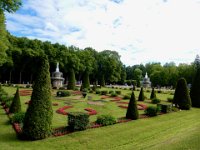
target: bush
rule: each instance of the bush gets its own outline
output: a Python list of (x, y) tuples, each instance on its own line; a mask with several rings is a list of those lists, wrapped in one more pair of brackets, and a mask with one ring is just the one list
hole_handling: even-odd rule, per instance
[(161, 100), (157, 98), (153, 98), (155, 99), (152, 99), (152, 103), (155, 104), (157, 104), (161, 102)]
[(130, 99), (132, 97), (129, 95), (124, 95), (123, 99)]
[(121, 91), (119, 89), (118, 91), (117, 89), (116, 94), (121, 95)]
[(102, 92), (100, 90), (96, 90), (96, 94), (100, 94)]
[(147, 107), (147, 109), (145, 110), (145, 114), (151, 117), (152, 116), (157, 116), (157, 114), (159, 111), (159, 107), (151, 106)]
[(117, 93), (113, 93), (112, 92), (111, 97), (115, 97), (119, 95)]
[(110, 89), (109, 94), (115, 93), (115, 91), (111, 90)]
[(75, 86), (74, 91), (79, 91), (79, 89), (80, 88), (76, 87)]
[(16, 92), (11, 104), (9, 111), (11, 113), (17, 113), (21, 111), (21, 105), (19, 93), (19, 88), (17, 88)]
[(116, 123), (116, 120), (113, 116), (109, 115), (100, 115), (102, 116), (98, 116), (96, 122), (96, 123), (101, 125), (104, 126), (111, 125)]
[(143, 90), (143, 86), (140, 91), (140, 92), (139, 96), (138, 101), (144, 101), (145, 99)]
[(92, 88), (93, 91), (96, 91), (97, 86), (95, 85), (93, 85)]
[(86, 97), (87, 93), (87, 89), (85, 87), (82, 91), (82, 94), (84, 98)]
[(63, 97), (70, 96), (72, 94), (68, 91), (57, 91), (57, 96), (59, 97)]
[(93, 93), (93, 90), (91, 89), (90, 88), (89, 93)]
[(19, 113), (15, 113), (13, 117), (11, 118), (11, 122), (14, 123), (23, 123), (24, 122), (25, 114), (24, 112), (17, 112)]
[(101, 90), (101, 95), (107, 95), (108, 91), (104, 90), (102, 92)]
[(168, 97), (167, 100), (169, 102), (173, 102), (173, 98)]
[(29, 105), (25, 115), (24, 121), (22, 134), (24, 139), (36, 140), (43, 139), (51, 135), (51, 131), (52, 129), (51, 125), (52, 123), (53, 113), (51, 99), (51, 83), (49, 69), (49, 65), (48, 60), (46, 55), (41, 57), (41, 55), (36, 57), (38, 67), (33, 86), (33, 90), (31, 98), (31, 102)]
[(152, 90), (151, 94), (150, 99), (155, 99), (156, 98), (156, 94), (154, 88), (152, 88)]
[(88, 71), (86, 71), (83, 73), (82, 82), (83, 89), (86, 88), (86, 89), (90, 88), (89, 74)]
[(130, 100), (128, 106), (126, 114), (126, 118), (128, 119), (132, 119), (135, 120), (139, 118), (139, 115), (137, 107), (137, 103), (135, 97), (134, 92), (132, 92)]
[(175, 105), (175, 106), (180, 108), (181, 109), (189, 110), (191, 106), (191, 100), (189, 94), (189, 92), (187, 86), (186, 80), (184, 78), (180, 78), (182, 79), (179, 79), (177, 85), (174, 96), (173, 102)]
[(81, 112), (69, 112), (68, 115), (68, 121), (69, 129), (73, 131), (80, 130), (85, 130), (87, 127), (89, 123), (89, 114)]
[(172, 111), (172, 105), (170, 104), (157, 104), (157, 107), (159, 107), (160, 111), (164, 113), (167, 113)]
[(60, 87), (59, 90), (65, 90), (65, 87)]
[(69, 81), (68, 82), (67, 89), (72, 90), (76, 89), (75, 88), (75, 82), (76, 82), (74, 70), (73, 68), (70, 68), (69, 73), (69, 79), (68, 77)]

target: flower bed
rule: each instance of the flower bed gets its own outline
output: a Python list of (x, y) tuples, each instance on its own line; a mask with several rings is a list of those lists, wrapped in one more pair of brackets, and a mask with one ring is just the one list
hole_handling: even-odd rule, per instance
[(62, 107), (57, 110), (56, 109), (56, 113), (64, 115), (65, 115), (69, 114), (64, 110), (67, 109), (74, 107), (72, 106), (66, 106)]
[(111, 97), (109, 96), (104, 95), (100, 97), (102, 98), (100, 99), (105, 99)]
[(17, 134), (21, 133), (22, 131), (22, 129), (19, 123), (14, 123), (12, 124), (14, 129)]
[(146, 110), (147, 109), (147, 105), (143, 104), (136, 104), (142, 107), (143, 109), (141, 110)]
[(97, 114), (96, 110), (89, 108), (85, 108), (84, 110), (88, 111), (88, 114), (91, 115), (96, 115)]
[(58, 103), (52, 103), (53, 106), (58, 106)]
[(122, 100), (122, 98), (120, 97), (114, 97), (114, 100), (110, 100), (113, 102)]
[(129, 102), (118, 102), (116, 103), (123, 104), (129, 104)]
[[(136, 104), (138, 105), (137, 108), (139, 110), (144, 110), (148, 107), (146, 105), (142, 104)], [(118, 105), (118, 107), (127, 109), (128, 107), (129, 106), (123, 105)], [(123, 102), (120, 104), (126, 104), (128, 103), (123, 103)], [(119, 101), (118, 103), (120, 103)]]
[(20, 90), (19, 93), (20, 96), (31, 96), (32, 94), (32, 90)]
[(75, 95), (82, 95), (82, 92), (80, 91), (73, 91), (72, 94)]

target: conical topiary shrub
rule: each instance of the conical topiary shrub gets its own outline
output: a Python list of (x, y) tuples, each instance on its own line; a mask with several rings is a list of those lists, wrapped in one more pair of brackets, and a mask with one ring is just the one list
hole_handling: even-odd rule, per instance
[(183, 78), (182, 78), (178, 80), (177, 85), (174, 96), (173, 103), (176, 105), (174, 106), (181, 108), (179, 109), (189, 110), (191, 106), (191, 100), (189, 94), (189, 92), (187, 86), (186, 80)]
[(89, 89), (90, 87), (89, 74), (86, 70), (85, 73), (83, 75), (82, 85), (83, 87), (81, 88), (85, 89)]
[(67, 79), (69, 79), (67, 87), (67, 89), (72, 90), (76, 89), (75, 88), (75, 81), (76, 83), (74, 70), (72, 67), (69, 72), (69, 78)]
[(17, 113), (21, 111), (21, 105), (19, 93), (19, 88), (17, 88), (16, 92), (10, 107), (9, 112), (12, 113)]
[(139, 96), (138, 101), (144, 101), (145, 99), (143, 90), (143, 86), (140, 91), (140, 92)]
[(156, 98), (156, 94), (154, 88), (152, 88), (152, 90), (151, 94), (150, 99), (152, 99)]
[(190, 93), (192, 104), (193, 107), (197, 107), (200, 108), (200, 62), (199, 57), (198, 55), (195, 61), (197, 62), (195, 62), (196, 66), (196, 71), (193, 79), (193, 83), (192, 84)]
[(126, 116), (127, 119), (131, 119), (135, 120), (139, 118), (139, 115), (137, 107), (137, 104), (133, 90), (132, 93), (129, 103), (127, 111)]
[(38, 68), (35, 81), (34, 80), (33, 87), (33, 92), (31, 97), (31, 101), (29, 105), (26, 113), (25, 116), (23, 128), (23, 132), (22, 134), (23, 138), (31, 140), (36, 140), (43, 139), (47, 137), (51, 134), (51, 128), (53, 113), (52, 109), (51, 96), (51, 86), (49, 69), (49, 65), (48, 60), (46, 56), (41, 56), (41, 58), (37, 58), (38, 60), (38, 65), (37, 63)]

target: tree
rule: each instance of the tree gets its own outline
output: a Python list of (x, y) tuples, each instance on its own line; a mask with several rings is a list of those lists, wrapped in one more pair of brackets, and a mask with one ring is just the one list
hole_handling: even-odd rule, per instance
[(38, 72), (37, 73), (36, 78), (33, 84), (33, 92), (31, 97), (31, 101), (29, 105), (26, 113), (25, 116), (23, 128), (23, 134), (24, 138), (32, 140), (36, 140), (43, 139), (47, 137), (51, 134), (51, 128), (53, 113), (52, 109), (51, 96), (51, 84), (50, 79), (49, 66), (48, 61), (46, 56), (39, 56), (41, 57), (37, 57), (38, 62), (37, 64), (38, 68)]
[(140, 92), (139, 96), (138, 101), (144, 101), (145, 99), (143, 89), (143, 88), (142, 86)]
[(22, 4), (21, 0), (1, 0), (0, 3), (0, 9), (4, 10), (2, 11), (8, 11), (6, 12), (12, 13), (19, 9), (19, 8)]
[(156, 94), (154, 88), (152, 88), (152, 90), (151, 94), (150, 99), (152, 99), (156, 98)]
[(75, 81), (76, 83), (74, 70), (75, 69), (71, 68), (69, 69), (69, 73), (68, 82), (67, 89), (74, 90), (75, 88)]
[(127, 111), (126, 116), (127, 119), (131, 119), (135, 120), (139, 118), (139, 115), (137, 107), (137, 104), (133, 90), (132, 93), (129, 103)]
[(140, 82), (142, 79), (142, 70), (141, 70), (138, 68), (136, 68), (133, 73), (134, 78), (133, 79), (137, 81), (137, 86), (140, 87)]
[(189, 110), (191, 106), (191, 100), (189, 94), (189, 92), (187, 86), (186, 80), (184, 78), (180, 78), (177, 83), (177, 85), (174, 96), (173, 101), (173, 102), (175, 105), (175, 106), (180, 108), (181, 109)]
[(16, 92), (11, 105), (9, 111), (11, 113), (17, 113), (21, 111), (21, 105), (19, 93), (19, 88), (17, 88)]
[(196, 70), (195, 74), (193, 78), (193, 82), (192, 84), (190, 93), (192, 104), (193, 107), (197, 107), (200, 108), (200, 60), (198, 54), (195, 60), (195, 64)]

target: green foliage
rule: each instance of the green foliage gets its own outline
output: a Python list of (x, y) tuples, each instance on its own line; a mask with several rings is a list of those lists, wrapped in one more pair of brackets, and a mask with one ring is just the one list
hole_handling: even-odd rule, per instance
[(172, 104), (157, 104), (157, 107), (159, 107), (160, 111), (164, 113), (168, 113), (172, 111)]
[(133, 91), (129, 102), (128, 107), (126, 114), (126, 118), (128, 119), (132, 119), (135, 120), (139, 118), (139, 115), (137, 107), (137, 104), (134, 93)]
[(100, 81), (100, 85), (103, 87), (105, 87), (105, 79), (103, 74)]
[(118, 94), (114, 92), (112, 94), (111, 92), (111, 97), (115, 97), (119, 95)]
[(13, 117), (11, 118), (11, 122), (14, 123), (23, 123), (24, 122), (25, 114), (24, 112), (17, 112), (19, 113), (15, 113)]
[(76, 89), (75, 88), (75, 81), (76, 83), (74, 69), (72, 68), (70, 68), (69, 74), (69, 78), (67, 79), (69, 79), (67, 87), (67, 89), (72, 90)]
[(85, 88), (82, 90), (82, 94), (84, 98), (86, 97), (87, 93), (87, 88)]
[(59, 91), (61, 90), (57, 91), (57, 94), (55, 94), (59, 97), (64, 97), (71, 96), (71, 93), (68, 91)]
[(182, 78), (178, 80), (177, 85), (174, 96), (173, 102), (175, 105), (175, 106), (180, 108), (181, 109), (189, 110), (191, 106), (191, 100), (189, 94), (189, 92), (187, 86), (186, 80), (183, 78)]
[(167, 99), (168, 102), (173, 102), (173, 98), (169, 97)]
[(96, 91), (97, 86), (95, 85), (93, 85), (92, 88), (93, 91)]
[(86, 70), (83, 75), (83, 77), (82, 84), (83, 88), (88, 88), (86, 89), (90, 88), (89, 74)]
[(68, 114), (68, 125), (70, 129), (70, 130), (74, 131), (79, 130), (85, 130), (87, 127), (89, 123), (89, 115), (87, 113), (79, 112), (71, 112), (69, 113)]
[(132, 97), (129, 95), (124, 95), (123, 99), (130, 99)]
[(100, 90), (96, 89), (96, 94), (100, 94), (102, 92)]
[(161, 100), (157, 98), (155, 98), (150, 101), (154, 104), (157, 104), (161, 102)]
[(51, 85), (48, 60), (46, 56), (41, 56), (43, 57), (37, 57), (38, 61), (38, 68), (36, 78), (33, 84), (33, 92), (31, 98), (31, 103), (30, 103), (26, 112), (24, 121), (23, 130), (23, 136), (25, 139), (36, 140), (43, 139), (47, 137), (51, 134), (51, 128), (53, 113), (52, 109), (51, 96)]
[(22, 4), (21, 0), (1, 0), (0, 3), (0, 10), (6, 11), (10, 13), (12, 13), (18, 10), (19, 8)]
[(16, 92), (11, 105), (9, 111), (11, 113), (17, 113), (21, 111), (21, 105), (19, 93), (19, 88), (17, 88)]
[(108, 93), (108, 91), (106, 90), (102, 90), (101, 93), (101, 95), (107, 95)]
[(139, 96), (138, 101), (144, 101), (145, 99), (144, 93), (143, 90), (143, 86), (140, 91), (140, 92)]
[(96, 123), (101, 125), (104, 126), (111, 125), (116, 123), (116, 120), (113, 116), (109, 115), (101, 115), (97, 117)]
[(109, 94), (115, 93), (115, 91), (111, 90), (110, 89)]
[(152, 88), (152, 90), (151, 94), (150, 99), (152, 99), (156, 98), (156, 94), (154, 88)]
[(196, 72), (193, 78), (193, 81), (190, 93), (192, 104), (193, 107), (197, 107), (200, 108), (200, 65), (199, 58), (200, 57), (196, 58)]
[(157, 116), (157, 114), (160, 110), (159, 109), (161, 108), (153, 106), (151, 106), (147, 107), (147, 109), (145, 110), (145, 114), (151, 117), (153, 116)]
[(119, 89), (118, 91), (117, 89), (116, 94), (121, 95), (121, 91)]

